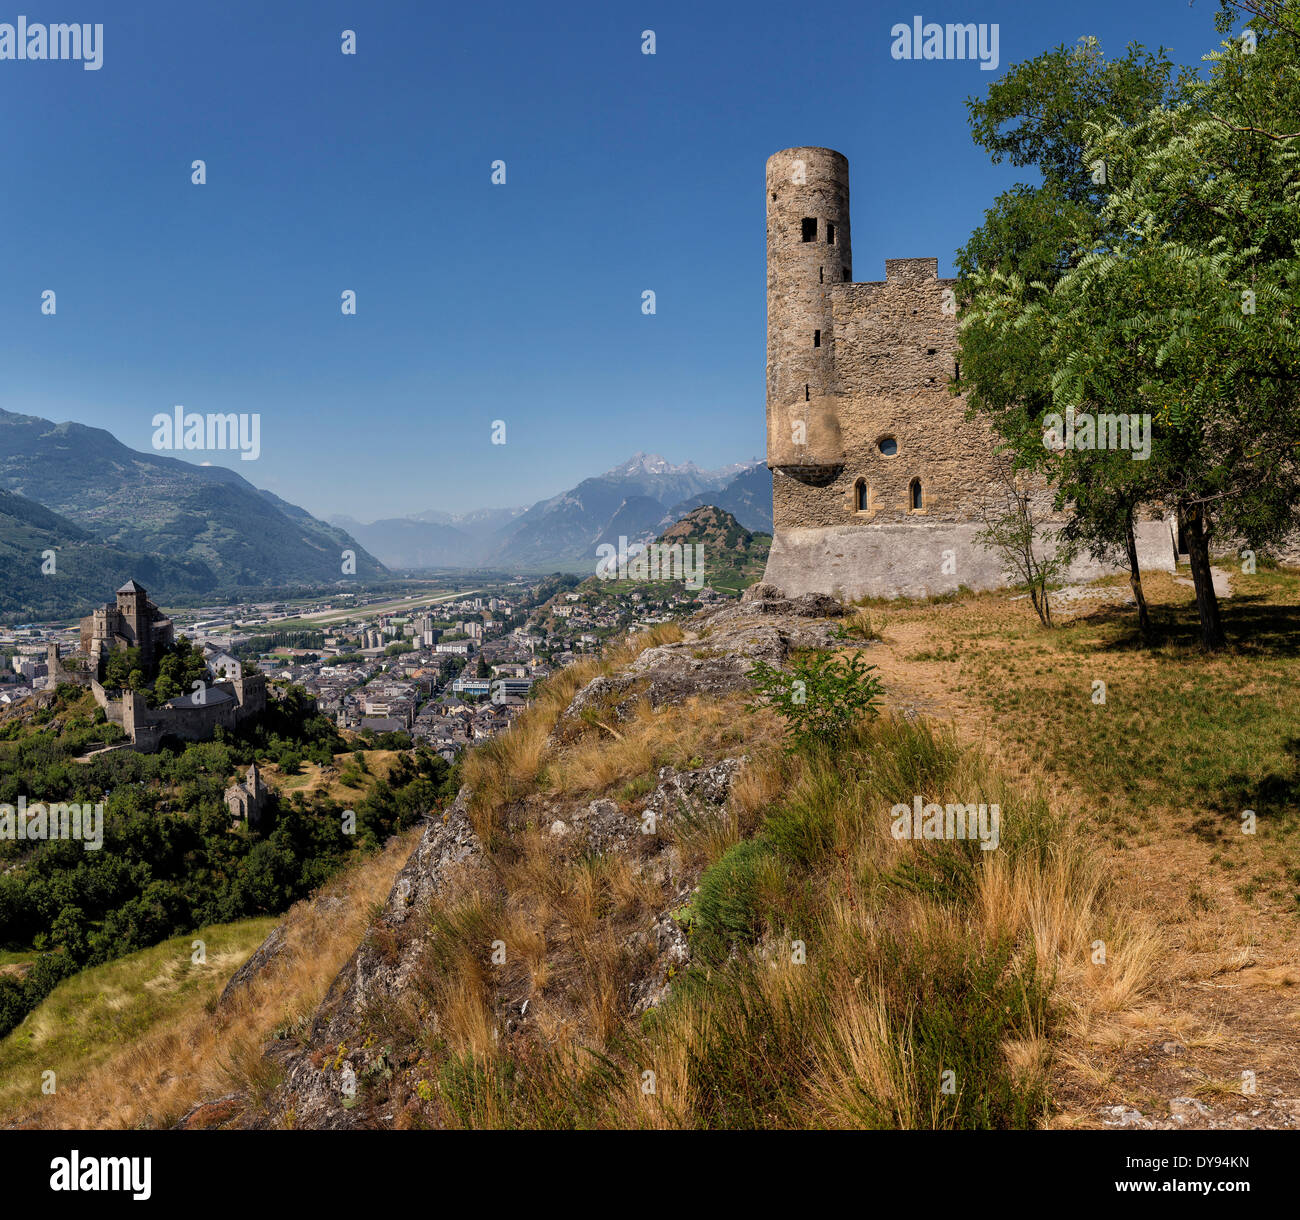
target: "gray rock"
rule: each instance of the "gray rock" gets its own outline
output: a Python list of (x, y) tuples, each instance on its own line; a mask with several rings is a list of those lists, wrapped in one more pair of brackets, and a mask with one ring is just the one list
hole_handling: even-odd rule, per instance
[(1176, 1097), (1169, 1100), (1170, 1114), (1176, 1117), (1208, 1116), (1211, 1112), (1209, 1108), (1198, 1100), (1188, 1097)]
[(217, 1009), (224, 1009), (229, 1007), (238, 994), (256, 977), (284, 952), (286, 931), (284, 924), (279, 924), (274, 927), (248, 960), (237, 970), (227, 983), (218, 1000)]
[(624, 716), (632, 703), (643, 695), (656, 707), (681, 702), (694, 695), (720, 695), (751, 690), (748, 674), (758, 660), (781, 667), (793, 651), (841, 647), (845, 642), (837, 636), (837, 625), (829, 620), (844, 615), (844, 607), (830, 596), (809, 593), (795, 599), (746, 600), (694, 616), (684, 640), (646, 649), (621, 674), (597, 676), (576, 694), (561, 718), (562, 725), (580, 717), (587, 708), (621, 697), (615, 715)]
[[(297, 1126), (322, 1129), (350, 1129), (364, 1125), (360, 1109), (355, 1104), (343, 1105), (339, 1074), (326, 1054), (324, 1067), (313, 1064), (312, 1050), (332, 1051), (345, 1045), (349, 1052), (343, 1066), (350, 1065), (360, 1080), (374, 1073), (391, 1075), (382, 1046), (357, 1046), (365, 1040), (357, 1037), (367, 1011), (391, 1004), (407, 991), (412, 973), (421, 956), (424, 940), (415, 935), (400, 944), (395, 961), (382, 953), (367, 936), (334, 980), (314, 1017), (305, 1042), (276, 1042), (267, 1049), (267, 1057), (281, 1068), (285, 1076), (275, 1093), (274, 1108), (279, 1114), (292, 1109)], [(427, 915), (432, 898), (445, 888), (452, 871), (475, 865), (483, 852), (467, 813), (471, 790), (465, 785), (443, 817), (429, 820), (421, 839), (394, 882), (379, 922), (394, 928), (417, 915)]]

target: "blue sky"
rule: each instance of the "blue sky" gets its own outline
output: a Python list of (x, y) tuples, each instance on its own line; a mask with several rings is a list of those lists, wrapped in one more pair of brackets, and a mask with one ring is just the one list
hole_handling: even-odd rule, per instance
[[(883, 279), (885, 257), (938, 256), (941, 276), (994, 196), (1018, 178), (970, 143), (964, 103), (1014, 62), (1091, 33), (1113, 54), (1133, 39), (1192, 63), (1216, 43), (1211, 0), (1095, 0), (1084, 6), (956, 0), (950, 3), (600, 3), (455, 5), (404, 0), (224, 0), (219, 4), (142, 0), (5, 0), (0, 22), (103, 22), (103, 66), (0, 61), (0, 161), (8, 170), (0, 201), (5, 273), (0, 279), (0, 408), (105, 427), (134, 448), (150, 449), (153, 416), (181, 404), (193, 412), (259, 412), (262, 454), (255, 462), (222, 452), (180, 456), (217, 461), (322, 517), (342, 512), (364, 520), (416, 511), (532, 503), (643, 450), (712, 467), (764, 454), (764, 161), (775, 150), (804, 143), (834, 147), (850, 158), (855, 277)], [(892, 60), (890, 28), (919, 14), (927, 20), (998, 23), (1001, 64)], [(207, 161), (207, 185), (190, 184), (193, 159)], [(342, 290), (357, 292), (357, 316), (341, 315)], [(356, 30), (357, 55), (340, 54), (342, 30)], [(57, 315), (40, 314), (43, 290), (57, 292)], [(491, 185), (491, 162), (506, 161), (507, 185)], [(655, 30), (657, 54), (641, 54), (642, 30)], [(656, 292), (657, 314), (641, 314), (644, 289)], [(506, 421), (506, 445), (490, 443), (496, 419)]]

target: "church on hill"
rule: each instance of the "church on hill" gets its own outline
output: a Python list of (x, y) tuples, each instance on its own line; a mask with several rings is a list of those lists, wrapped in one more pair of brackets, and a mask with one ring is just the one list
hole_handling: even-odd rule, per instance
[(251, 829), (256, 829), (260, 822), (265, 805), (271, 791), (263, 782), (255, 762), (250, 766), (243, 782), (234, 784), (224, 793), (224, 801), (236, 824), (243, 822)]

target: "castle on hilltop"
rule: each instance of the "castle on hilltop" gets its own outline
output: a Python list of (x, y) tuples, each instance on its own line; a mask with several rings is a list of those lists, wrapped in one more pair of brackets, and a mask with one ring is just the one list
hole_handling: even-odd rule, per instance
[(147, 596), (147, 591), (133, 579), (128, 581), (115, 593), (116, 600), (97, 608), (80, 622), (80, 650), (82, 656), (87, 658), (97, 678), (101, 678), (108, 655), (115, 649), (139, 648), (142, 668), (146, 673), (151, 671), (162, 653), (174, 643), (173, 624)]
[(266, 680), (262, 673), (238, 674), (181, 695), (151, 709), (141, 693), (128, 689), (110, 693), (102, 685), (109, 656), (116, 649), (139, 648), (142, 672), (150, 675), (174, 640), (173, 622), (148, 598), (146, 589), (131, 579), (116, 592), (116, 602), (102, 605), (80, 620), (80, 667), (62, 662), (58, 643), (48, 644), (48, 669), (52, 680), (88, 685), (109, 721), (122, 727), (136, 750), (155, 752), (165, 736), (198, 742), (212, 738), (218, 725), (229, 729), (265, 711), (267, 695)]
[[(955, 280), (937, 278), (937, 258), (886, 259), (884, 281), (853, 283), (847, 159), (826, 148), (800, 147), (777, 152), (767, 161), (767, 464), (773, 473), (774, 536), (764, 580), (792, 595), (815, 591), (850, 598), (865, 596), (926, 596), (959, 588), (986, 589), (1005, 583), (999, 558), (974, 540), (981, 527), (979, 505), (997, 486), (996, 438), (982, 420), (966, 420), (966, 399), (950, 394), (947, 383), (958, 375)], [(1172, 570), (1176, 559), (1167, 521), (1156, 519), (1134, 523), (1141, 567)], [(1071, 579), (1091, 577), (1106, 569), (1084, 558), (1071, 567)]]

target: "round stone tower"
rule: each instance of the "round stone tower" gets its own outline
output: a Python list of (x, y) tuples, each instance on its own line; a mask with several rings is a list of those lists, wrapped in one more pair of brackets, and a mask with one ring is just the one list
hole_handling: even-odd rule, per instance
[(844, 457), (840, 429), (833, 351), (832, 285), (851, 281), (851, 245), (847, 159), (838, 152), (816, 146), (785, 149), (769, 158), (766, 169), (767, 229), (767, 390), (768, 466), (803, 482), (821, 484), (831, 481), (843, 467)]

